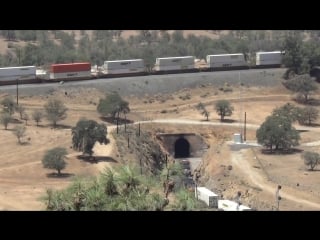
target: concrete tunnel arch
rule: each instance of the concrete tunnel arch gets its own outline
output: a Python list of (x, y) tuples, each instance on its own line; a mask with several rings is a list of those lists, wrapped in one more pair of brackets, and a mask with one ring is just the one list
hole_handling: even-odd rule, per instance
[(186, 158), (190, 157), (190, 144), (185, 138), (181, 137), (176, 140), (174, 145), (175, 153), (174, 157), (177, 158)]

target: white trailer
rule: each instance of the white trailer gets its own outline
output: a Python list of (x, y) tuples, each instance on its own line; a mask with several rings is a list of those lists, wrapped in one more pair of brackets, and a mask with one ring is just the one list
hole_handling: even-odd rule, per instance
[(23, 80), (28, 80), (37, 78), (36, 77), (36, 67), (34, 66), (21, 66), (17, 67), (12, 67), (0, 68), (0, 81), (14, 81), (18, 80), (21, 82), (23, 82)]
[(121, 60), (109, 61), (105, 61), (103, 66), (104, 72), (104, 73), (109, 74), (113, 74), (132, 73), (145, 72), (144, 60), (142, 59), (133, 59), (131, 60)]
[(256, 66), (271, 65), (280, 66), (282, 62), (282, 57), (283, 53), (280, 51), (275, 51), (271, 52), (257, 52), (256, 55)]
[(208, 189), (204, 187), (196, 187), (195, 190), (195, 197), (199, 200), (201, 200), (205, 202), (209, 207), (218, 208), (218, 195)]
[(218, 209), (225, 211), (248, 211), (252, 210), (252, 209), (246, 206), (242, 205), (238, 205), (238, 203), (233, 201), (227, 200), (218, 200)]
[(75, 72), (71, 72), (55, 73), (51, 72), (50, 75), (50, 79), (61, 79), (72, 78), (76, 78), (91, 77), (91, 71), (77, 71)]
[(160, 58), (156, 58), (156, 64), (155, 62), (154, 70), (158, 71), (177, 70), (190, 69), (194, 69), (195, 67), (195, 57), (191, 56), (184, 56), (180, 57), (172, 57)]
[(218, 68), (237, 67), (248, 67), (248, 64), (245, 59), (244, 54), (240, 53), (235, 53), (237, 54), (225, 54), (207, 55), (206, 59), (209, 68)]

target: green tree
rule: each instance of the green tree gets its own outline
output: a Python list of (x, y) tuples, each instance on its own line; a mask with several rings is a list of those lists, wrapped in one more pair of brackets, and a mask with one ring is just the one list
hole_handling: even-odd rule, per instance
[(258, 143), (268, 148), (272, 151), (274, 146), (277, 151), (279, 149), (284, 150), (288, 150), (293, 146), (297, 146), (299, 143), (300, 135), (298, 131), (292, 126), (292, 121), (285, 117), (271, 115), (271, 116), (267, 117), (266, 119), (259, 128), (256, 132), (256, 136)]
[(302, 155), (301, 156), (304, 161), (305, 165), (310, 167), (311, 172), (320, 162), (320, 154), (315, 152), (305, 151), (307, 152), (302, 153)]
[(20, 143), (21, 145), (21, 138), (25, 136), (26, 128), (25, 126), (15, 126), (13, 130), (13, 134), (17, 137), (19, 145)]
[(11, 115), (9, 113), (5, 112), (1, 114), (0, 117), (0, 122), (4, 125), (5, 129), (6, 131), (8, 126), (8, 125), (12, 119)]
[(189, 211), (195, 209), (197, 202), (194, 196), (193, 191), (192, 193), (188, 191), (185, 189), (181, 189), (177, 192), (176, 201), (174, 205), (174, 209), (180, 211)]
[(288, 80), (283, 83), (286, 88), (294, 92), (299, 94), (299, 95), (303, 96), (304, 100), (304, 102), (307, 102), (312, 92), (318, 89), (318, 88), (315, 82), (309, 75), (305, 74), (306, 75), (300, 75), (292, 79)]
[(105, 98), (99, 100), (99, 103), (97, 107), (97, 111), (101, 114), (105, 116), (107, 115), (111, 115), (112, 119), (114, 120), (117, 115), (117, 118), (119, 121), (120, 113), (126, 113), (130, 112), (129, 104), (128, 102), (123, 100), (121, 97), (117, 92), (114, 92), (110, 94), (107, 94)]
[(274, 109), (272, 113), (273, 116), (282, 117), (287, 118), (289, 121), (294, 122), (297, 120), (298, 120), (299, 112), (299, 108), (289, 103), (286, 103), (286, 104), (280, 107)]
[(197, 110), (200, 111), (201, 115), (205, 116), (207, 121), (208, 121), (209, 116), (210, 114), (205, 107), (205, 106), (204, 104), (200, 102), (196, 107)]
[(100, 144), (104, 143), (104, 144), (108, 143), (108, 141), (106, 137), (107, 133), (107, 127), (103, 124), (98, 124), (95, 120), (90, 120), (82, 119), (77, 122), (76, 126), (72, 128), (72, 137), (73, 149), (89, 154), (91, 156), (93, 152), (92, 150), (97, 140)]
[(220, 121), (222, 122), (224, 120), (225, 116), (231, 116), (233, 112), (234, 108), (233, 107), (230, 103), (229, 101), (225, 100), (218, 100), (215, 105), (215, 109), (217, 113), (221, 118)]
[(57, 147), (47, 151), (42, 160), (43, 167), (46, 168), (50, 169), (54, 169), (58, 171), (58, 175), (60, 175), (62, 170), (65, 168), (67, 163), (66, 163), (65, 159), (67, 154), (67, 150), (65, 148)]
[(3, 110), (11, 115), (13, 115), (15, 111), (16, 107), (16, 104), (14, 100), (10, 97), (6, 97), (1, 101), (1, 105), (3, 105)]
[(299, 74), (303, 73), (303, 68), (302, 70), (304, 56), (303, 49), (303, 43), (301, 37), (295, 34), (286, 37), (284, 41), (283, 48), (285, 51), (285, 55), (283, 59), (283, 61), (286, 67), (294, 71), (295, 74)]
[(46, 114), (47, 119), (52, 122), (54, 128), (55, 127), (56, 127), (58, 121), (64, 120), (67, 117), (67, 113), (66, 113), (68, 109), (65, 106), (63, 102), (57, 99), (52, 99), (54, 100), (49, 100), (44, 106)]
[(36, 122), (37, 126), (38, 126), (38, 125), (41, 120), (43, 116), (43, 112), (40, 110), (36, 110), (32, 113), (32, 117), (35, 122)]
[(298, 120), (299, 124), (307, 125), (311, 125), (312, 123), (313, 122), (317, 120), (319, 116), (319, 110), (313, 107), (309, 106), (307, 106), (307, 107), (299, 109)]

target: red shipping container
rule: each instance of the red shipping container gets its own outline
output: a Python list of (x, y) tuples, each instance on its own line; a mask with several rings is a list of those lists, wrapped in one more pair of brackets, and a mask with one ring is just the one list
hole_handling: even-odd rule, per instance
[(52, 64), (50, 70), (51, 73), (61, 73), (72, 72), (87, 71), (91, 71), (91, 64), (89, 63), (70, 63), (66, 64)]

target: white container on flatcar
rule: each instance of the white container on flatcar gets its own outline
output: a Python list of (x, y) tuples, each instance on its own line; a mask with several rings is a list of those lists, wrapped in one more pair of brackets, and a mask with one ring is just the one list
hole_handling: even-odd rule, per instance
[(208, 189), (204, 187), (196, 187), (195, 190), (195, 197), (199, 200), (204, 201), (209, 207), (218, 208), (218, 195), (214, 193)]
[(171, 70), (176, 70), (191, 69), (195, 68), (195, 57), (193, 56), (183, 56), (181, 57), (172, 57), (160, 58), (156, 58), (156, 62), (154, 68), (156, 71)]
[(212, 68), (216, 68), (233, 67), (247, 67), (248, 65), (245, 59), (244, 54), (240, 53), (235, 53), (237, 54), (221, 54), (211, 55), (207, 55), (206, 59), (207, 61), (208, 67)]
[(36, 67), (34, 66), (20, 66), (18, 67), (12, 67), (0, 68), (0, 81), (17, 80), (21, 81), (25, 80), (34, 79), (36, 78)]
[(132, 73), (143, 72), (145, 71), (144, 61), (143, 59), (133, 59), (129, 60), (121, 60), (109, 61), (105, 61), (103, 66), (104, 70), (105, 73), (110, 74)]
[(72, 78), (87, 77), (91, 77), (91, 71), (79, 71), (75, 72), (71, 72), (57, 73), (52, 73), (51, 71), (50, 75), (50, 79), (59, 79)]
[(272, 52), (257, 52), (256, 55), (256, 64), (257, 66), (266, 65), (281, 65), (282, 61), (282, 55), (283, 55), (281, 51), (274, 51)]

